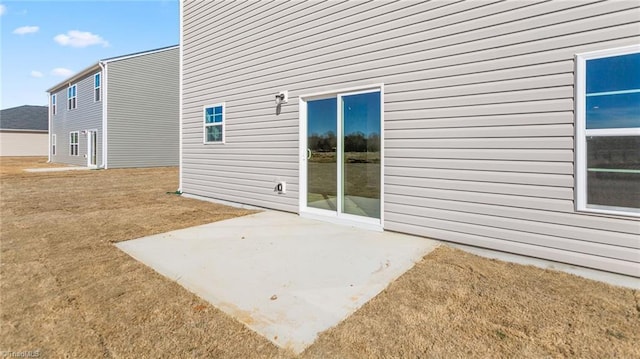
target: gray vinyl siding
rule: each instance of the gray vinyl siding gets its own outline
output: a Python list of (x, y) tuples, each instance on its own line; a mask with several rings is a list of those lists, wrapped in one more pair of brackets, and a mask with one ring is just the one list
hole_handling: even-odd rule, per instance
[(106, 82), (107, 93), (108, 168), (127, 167), (177, 166), (179, 162), (179, 93), (179, 48), (166, 50), (108, 62)]
[[(97, 165), (102, 166), (102, 101), (94, 102), (94, 75), (100, 71), (96, 71), (76, 82), (70, 84), (77, 84), (77, 105), (76, 109), (68, 110), (67, 93), (68, 87), (59, 88), (50, 94), (57, 94), (57, 111), (55, 115), (51, 115), (51, 127), (49, 132), (49, 136), (56, 135), (56, 155), (51, 155), (51, 161), (57, 163), (62, 163), (83, 166), (87, 166), (87, 135), (81, 133), (82, 131), (93, 130), (97, 130)], [(70, 156), (70, 132), (79, 131), (79, 143), (78, 156)]]
[[(640, 221), (631, 217), (595, 215), (575, 211), (574, 152), (574, 54), (640, 43), (640, 13), (638, 1), (531, 1), (441, 1), (427, 2), (397, 1), (266, 2), (184, 1), (183, 27), (183, 162), (182, 189), (185, 193), (298, 213), (299, 125), (298, 98), (302, 95), (384, 83), (384, 229), (516, 253), (640, 277)], [(222, 102), (226, 104), (226, 145), (203, 145), (202, 106)], [(277, 116), (273, 96), (282, 90), (289, 90), (289, 101)], [(287, 180), (287, 195), (278, 195), (272, 190), (277, 180)]]

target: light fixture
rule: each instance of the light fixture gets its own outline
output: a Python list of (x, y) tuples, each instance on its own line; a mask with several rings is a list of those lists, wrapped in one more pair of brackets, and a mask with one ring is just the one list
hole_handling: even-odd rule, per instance
[(276, 105), (280, 105), (288, 102), (288, 91), (282, 91), (275, 95), (275, 101)]

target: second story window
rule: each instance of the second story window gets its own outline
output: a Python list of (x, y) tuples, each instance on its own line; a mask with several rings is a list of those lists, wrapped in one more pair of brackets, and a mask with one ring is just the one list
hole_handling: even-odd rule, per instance
[(77, 85), (73, 85), (68, 88), (68, 92), (67, 96), (68, 100), (68, 110), (74, 109), (77, 108)]
[(56, 104), (56, 97), (58, 97), (54, 94), (52, 95), (51, 96), (51, 111), (52, 115), (55, 115), (57, 111)]
[(96, 101), (96, 102), (101, 100), (101, 75), (102, 74), (98, 73), (94, 75), (94, 101)]

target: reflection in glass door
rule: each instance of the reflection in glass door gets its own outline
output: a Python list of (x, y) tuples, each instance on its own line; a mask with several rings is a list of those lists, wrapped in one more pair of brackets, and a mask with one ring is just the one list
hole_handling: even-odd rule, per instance
[(347, 94), (339, 94), (335, 97), (307, 101), (306, 166), (307, 182), (306, 207), (330, 211), (339, 216), (343, 214), (376, 219), (380, 219), (381, 207), (381, 92), (377, 90)]
[(308, 115), (307, 138), (307, 206), (322, 209), (337, 211), (337, 136), (337, 121), (336, 98), (329, 98), (320, 100), (308, 101), (307, 106)]
[(88, 166), (91, 167), (96, 167), (97, 163), (97, 131), (89, 131), (88, 134)]
[(380, 144), (381, 117), (380, 110), (380, 92), (371, 92), (354, 95), (341, 96), (342, 130), (342, 150), (342, 209), (344, 213), (375, 218), (380, 218), (380, 187), (381, 183)]

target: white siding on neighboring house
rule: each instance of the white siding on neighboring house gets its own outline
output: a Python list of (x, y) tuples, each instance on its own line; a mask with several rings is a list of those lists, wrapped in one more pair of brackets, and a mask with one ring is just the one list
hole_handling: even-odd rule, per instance
[[(299, 212), (299, 95), (384, 83), (384, 229), (538, 257), (640, 277), (640, 223), (636, 217), (598, 215), (575, 211), (574, 150), (574, 55), (579, 53), (640, 43), (640, 4), (636, 1), (498, 1), (368, 2), (346, 1), (205, 2), (185, 0), (183, 9), (182, 192), (189, 194), (293, 212)], [(225, 102), (225, 144), (203, 144), (203, 105)], [(289, 100), (277, 115), (273, 98), (280, 90), (289, 90)], [(272, 190), (278, 180), (287, 180), (287, 193), (281, 196)]]
[(48, 136), (46, 132), (38, 133), (39, 132), (19, 131), (0, 131), (0, 156), (47, 156), (48, 152)]

